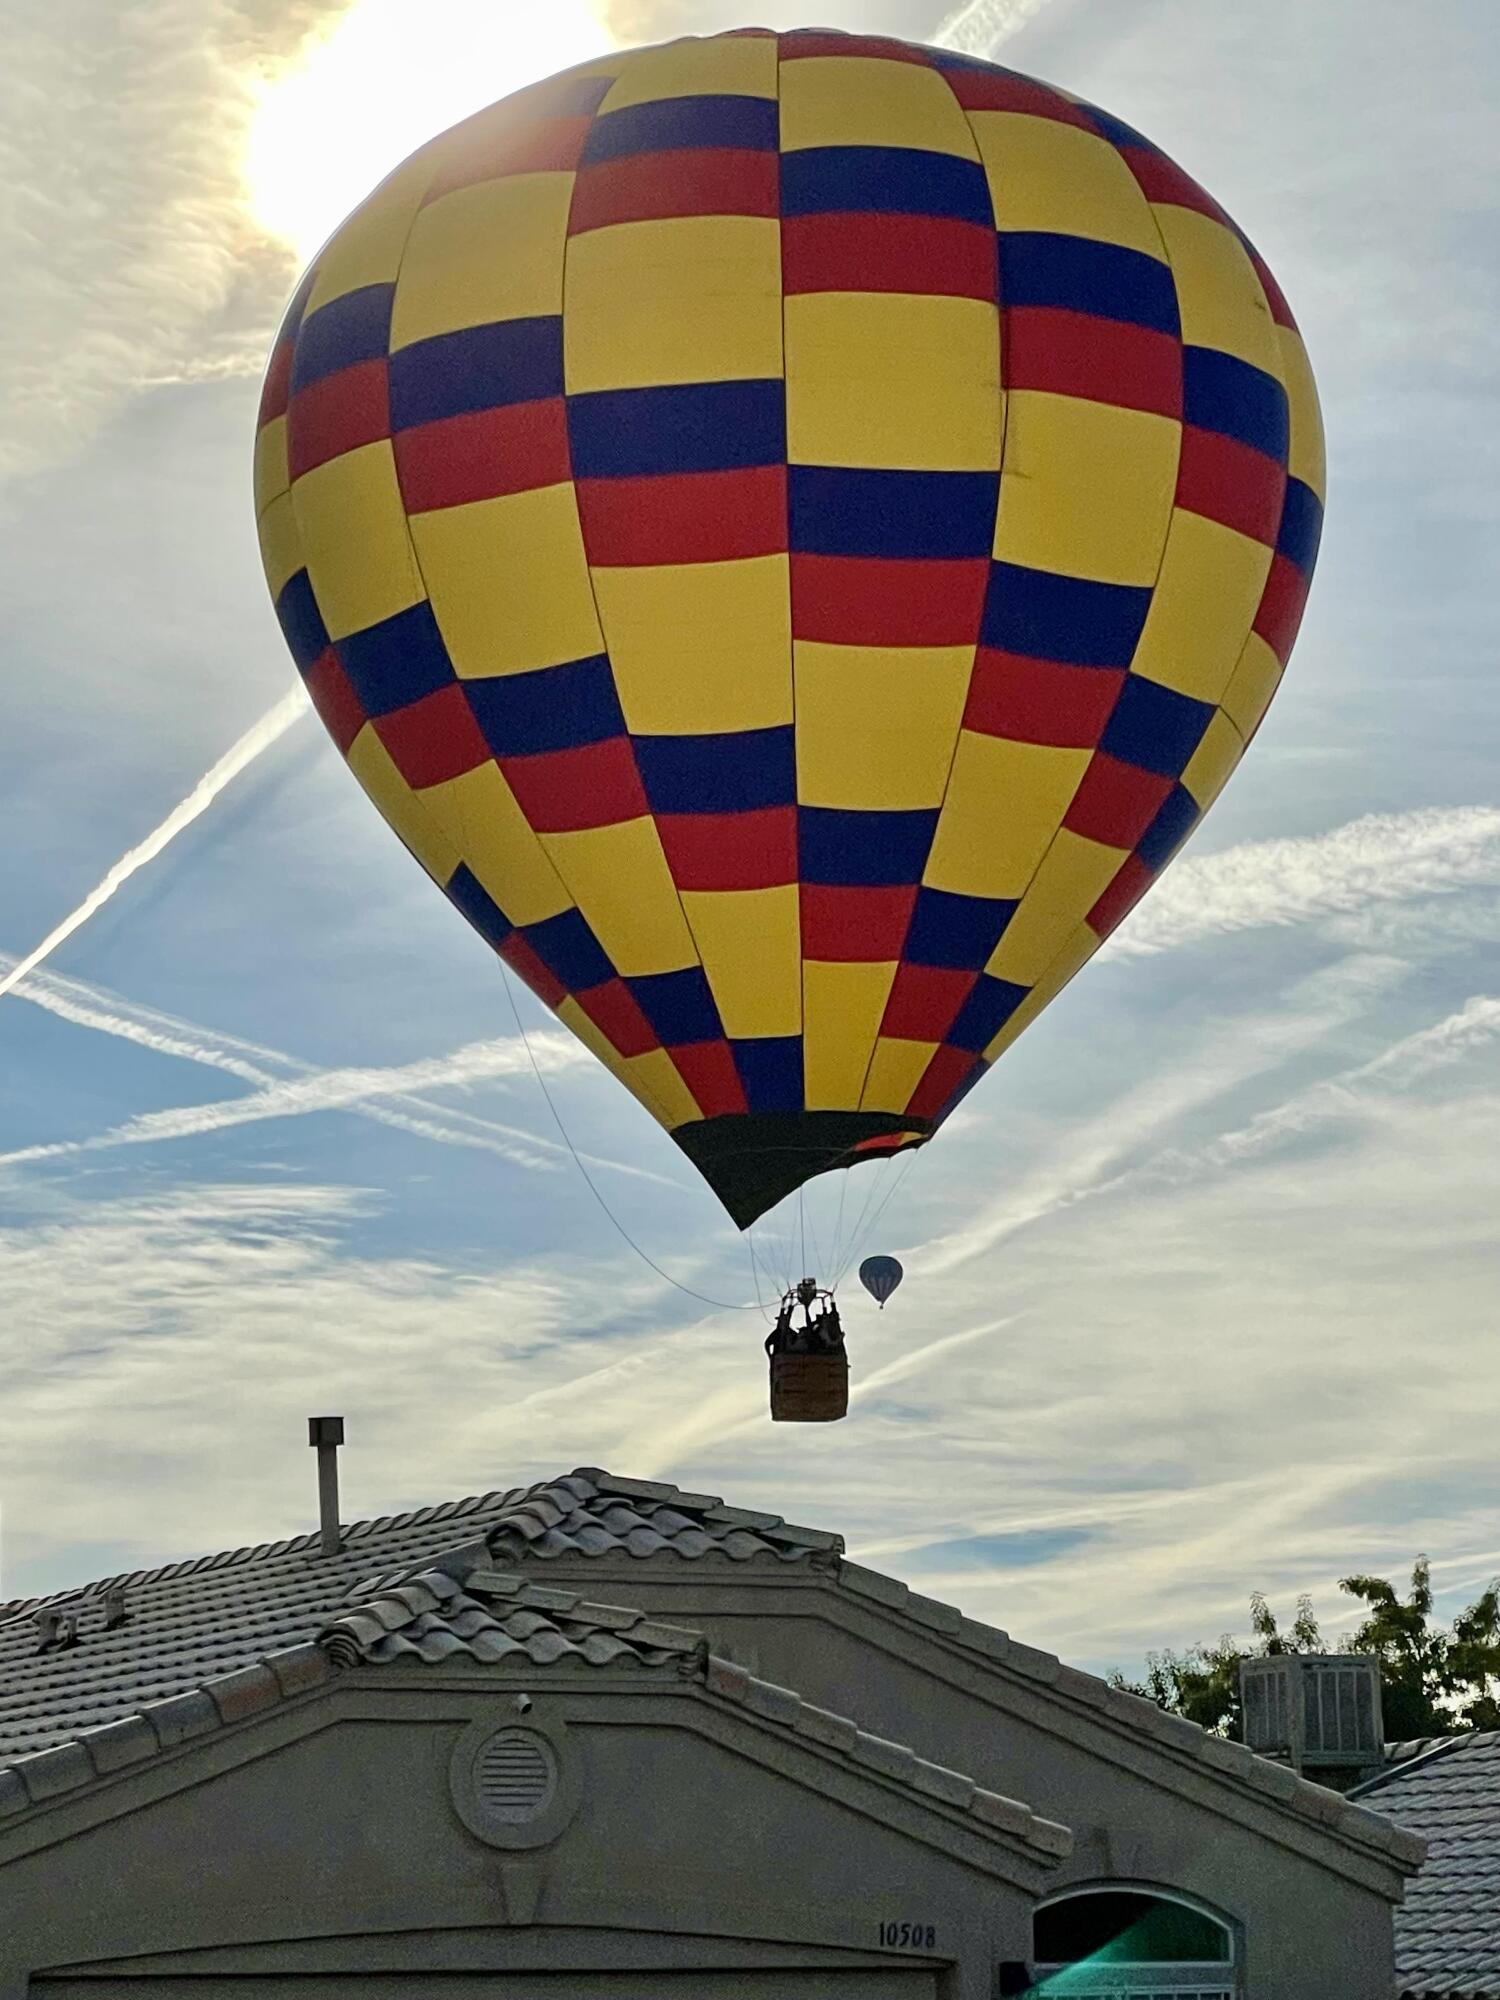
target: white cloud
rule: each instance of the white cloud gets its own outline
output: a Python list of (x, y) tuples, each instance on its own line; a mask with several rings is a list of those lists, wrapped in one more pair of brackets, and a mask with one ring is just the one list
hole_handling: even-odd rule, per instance
[(1062, 1211), (1111, 1184), (1119, 1172), (1139, 1161), (1145, 1148), (1190, 1114), (1256, 1077), (1275, 1071), (1297, 1053), (1314, 1048), (1362, 1013), (1403, 975), (1401, 962), (1371, 954), (1342, 961), (1295, 984), (1274, 1009), (1258, 1007), (1223, 1023), (1181, 1049), (1171, 1068), (1126, 1091), (1092, 1120), (1063, 1138), (1031, 1172), (998, 1200), (971, 1213), (960, 1226), (925, 1246), (922, 1262), (930, 1272), (948, 1272), (993, 1249), (1020, 1230)]
[(222, 371), (259, 370), (275, 313), (294, 276), (287, 255), (272, 248), (246, 214), (239, 167), (253, 109), (255, 65), (290, 51), (323, 10), (310, 0), (135, 0), (128, 7), (102, 8), (93, 0), (23, 0), (6, 14), (6, 61), (0, 74), (0, 172), (9, 198), (0, 221), (0, 257), (10, 288), (0, 335), (0, 376), (6, 399), (0, 433), (0, 477), (32, 469), (73, 451), (136, 390), (150, 382), (201, 373), (208, 358)]
[[(200, 1550), (254, 1542), (314, 1525), (317, 1507), (303, 1420), (310, 1410), (335, 1410), (350, 1419), (343, 1469), (344, 1516), (350, 1519), (512, 1484), (588, 1462), (626, 1467), (651, 1453), (650, 1431), (676, 1399), (689, 1406), (730, 1374), (758, 1383), (764, 1372), (759, 1321), (740, 1313), (704, 1316), (623, 1255), (599, 1260), (578, 1251), (545, 1267), (520, 1254), (493, 1268), (456, 1272), (438, 1260), (361, 1251), (351, 1239), (382, 1212), (382, 1196), (360, 1188), (276, 1185), (189, 1187), (85, 1205), (60, 1192), (24, 1218), (12, 1206), (0, 1228), (0, 1292), (7, 1300), (6, 1396), (0, 1401), (6, 1588), (19, 1593)], [(87, 1458), (88, 1481), (59, 1475)]]
[(1173, 1178), (1203, 1168), (1241, 1164), (1280, 1144), (1372, 1107), (1389, 1092), (1406, 1090), (1487, 1050), (1500, 1036), (1500, 998), (1474, 995), (1458, 1010), (1432, 1025), (1407, 1036), (1369, 1061), (1325, 1080), (1281, 1104), (1258, 1113), (1247, 1125), (1222, 1135), (1188, 1163), (1172, 1163)]
[[(0, 1417), (7, 1552), (99, 1543), (107, 1521), (128, 1517), (129, 1548), (144, 1560), (178, 1549), (257, 1541), (307, 1525), (315, 1512), (302, 1417), (316, 1407), (348, 1413), (352, 1440), (344, 1462), (347, 1513), (386, 1511), (403, 1492), (413, 1502), (514, 1482), (526, 1449), (555, 1447), (553, 1429), (536, 1415), (529, 1425), (535, 1448), (496, 1431), (494, 1414), (524, 1389), (567, 1372), (577, 1296), (593, 1275), (540, 1272), (520, 1260), (505, 1272), (504, 1311), (497, 1314), (493, 1275), (463, 1276), (424, 1260), (349, 1255), (345, 1234), (377, 1201), (359, 1189), (281, 1187), (191, 1189), (60, 1212), (28, 1227), (0, 1227), (0, 1265), (8, 1298), (7, 1394)], [(56, 1480), (56, 1468), (87, 1455), (89, 1481)], [(243, 1397), (248, 1367), (257, 1383), (252, 1413)]]
[(1158, 952), (1220, 934), (1255, 928), (1285, 926), (1352, 913), (1383, 904), (1432, 898), (1465, 889), (1500, 886), (1500, 808), (1477, 806), (1364, 816), (1322, 835), (1242, 843), (1214, 855), (1179, 859), (1103, 949), (1127, 956)]

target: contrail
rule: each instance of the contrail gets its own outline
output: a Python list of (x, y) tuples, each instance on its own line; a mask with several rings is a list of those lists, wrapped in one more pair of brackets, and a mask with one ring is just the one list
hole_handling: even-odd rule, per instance
[(967, 4), (956, 9), (945, 18), (933, 36), (933, 43), (970, 56), (987, 57), (1046, 5), (1046, 0), (969, 0)]
[(9, 993), (110, 900), (130, 877), (161, 853), (177, 835), (200, 816), (227, 785), (311, 707), (304, 689), (294, 688), (237, 741), (154, 831), (117, 861), (90, 894), (29, 953), (0, 978), (0, 998)]
[[(572, 1036), (556, 1031), (531, 1035), (529, 1051), (518, 1035), (472, 1043), (448, 1055), (387, 1067), (368, 1066), (316, 1071), (306, 1076), (273, 1080), (246, 1096), (140, 1114), (112, 1130), (86, 1139), (35, 1145), (0, 1155), (0, 1167), (131, 1144), (148, 1143), (215, 1132), (244, 1123), (352, 1108), (373, 1099), (405, 1096), (422, 1089), (462, 1087), (500, 1077), (529, 1074), (534, 1061), (550, 1072), (586, 1064), (588, 1056)], [(534, 1148), (522, 1156), (526, 1165), (551, 1166)]]
[[(257, 1103), (266, 1088), (294, 1078), (311, 1080), (326, 1073), (314, 1065), (273, 1048), (131, 1002), (105, 989), (43, 971), (26, 982), (14, 996), (75, 1025), (119, 1039), (151, 1051), (229, 1074), (257, 1088)], [(539, 1154), (564, 1159), (568, 1150), (555, 1140), (404, 1091), (389, 1102), (357, 1095), (332, 1108), (437, 1141), (531, 1161)], [(583, 1151), (585, 1164), (676, 1189), (681, 1183), (653, 1170)], [(577, 1064), (587, 1065), (587, 1053), (577, 1043), (571, 1045)], [(90, 1141), (73, 1141), (64, 1150), (88, 1150)], [(447, 1087), (446, 1072), (427, 1087)], [(306, 1101), (297, 1108), (304, 1111), (323, 1108)]]

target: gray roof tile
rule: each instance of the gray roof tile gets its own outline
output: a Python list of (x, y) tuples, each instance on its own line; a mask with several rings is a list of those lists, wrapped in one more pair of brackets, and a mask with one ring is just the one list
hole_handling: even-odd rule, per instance
[(1474, 1732), (1410, 1746), (1417, 1754), (1358, 1788), (1358, 1801), (1427, 1840), (1427, 1858), (1396, 1912), (1398, 1977), (1405, 1993), (1451, 2000), (1480, 2000), (1500, 1994), (1500, 1732)]
[(211, 1697), (201, 1686), (146, 1705), (140, 1711), (154, 1729), (163, 1748), (169, 1748), (217, 1728), (221, 1719)]
[(54, 1747), (21, 1760), (12, 1767), (21, 1777), (32, 1802), (40, 1802), (87, 1782), (96, 1774), (87, 1750), (77, 1742)]
[(280, 1703), (283, 1697), (279, 1681), (269, 1666), (264, 1663), (241, 1669), (209, 1681), (204, 1690), (211, 1698), (222, 1722), (232, 1723)]
[(575, 1594), (532, 1583), (518, 1575), (477, 1572), (462, 1587), (440, 1572), (430, 1572), (357, 1609), (340, 1613), (322, 1626), (317, 1643), (341, 1666), (411, 1660), (434, 1663), (460, 1656), (487, 1663), (524, 1660), (546, 1667), (566, 1658), (594, 1666), (656, 1667), (707, 1654), (707, 1643), (701, 1634), (665, 1624), (634, 1608), (589, 1604)]
[(160, 1740), (145, 1717), (137, 1714), (84, 1732), (77, 1739), (88, 1752), (96, 1772), (101, 1775), (106, 1775), (156, 1754), (161, 1748)]
[(739, 1563), (765, 1557), (789, 1563), (839, 1555), (844, 1544), (838, 1535), (785, 1522), (778, 1516), (727, 1507), (719, 1496), (687, 1492), (665, 1483), (622, 1478), (598, 1468), (579, 1468), (565, 1477), (530, 1488), (490, 1530), (490, 1545), (497, 1557), (607, 1556), (624, 1553), (644, 1560), (668, 1550), (689, 1561), (719, 1554)]
[[(422, 1568), (443, 1566), (461, 1573), (492, 1550), (502, 1564), (529, 1555), (583, 1554), (800, 1563), (839, 1551), (839, 1536), (786, 1523), (779, 1516), (726, 1507), (716, 1495), (683, 1493), (668, 1484), (619, 1478), (592, 1467), (555, 1479), (345, 1525), (340, 1552), (324, 1557), (317, 1531), (135, 1571), (75, 1589), (0, 1604), (0, 1761), (23, 1756), (306, 1643), (321, 1622), (343, 1604), (380, 1597), (386, 1586)], [(38, 1654), (34, 1614), (43, 1608), (80, 1608), (78, 1645)], [(123, 1584), (127, 1620), (111, 1631), (104, 1628), (103, 1592)]]
[[(483, 1549), (474, 1539), (528, 1490), (516, 1488), (345, 1527), (343, 1548), (333, 1557), (320, 1554), (318, 1533), (207, 1555), (53, 1594), (0, 1604), (0, 1763), (41, 1749), (289, 1649), (301, 1648), (362, 1578), (435, 1562), (459, 1543), (471, 1544), (470, 1561)], [(64, 1651), (37, 1653), (33, 1615), (38, 1609), (80, 1603), (79, 1644)], [(109, 1583), (125, 1584), (126, 1623), (104, 1630), (103, 1594)]]

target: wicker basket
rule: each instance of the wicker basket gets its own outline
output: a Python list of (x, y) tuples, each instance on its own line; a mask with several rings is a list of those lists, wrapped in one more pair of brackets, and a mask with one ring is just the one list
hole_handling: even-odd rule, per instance
[(825, 1422), (844, 1418), (848, 1407), (848, 1362), (843, 1350), (829, 1353), (783, 1353), (770, 1357), (770, 1412), (772, 1421), (803, 1422)]

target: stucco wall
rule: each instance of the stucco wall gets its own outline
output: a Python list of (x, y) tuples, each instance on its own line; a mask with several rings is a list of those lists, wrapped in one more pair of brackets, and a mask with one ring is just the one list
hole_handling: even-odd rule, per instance
[[(699, 1696), (647, 1688), (602, 1695), (584, 1684), (552, 1693), (536, 1675), (532, 1718), (562, 1723), (581, 1776), (581, 1804), (570, 1825), (549, 1847), (503, 1852), (470, 1834), (453, 1809), (448, 1772), (456, 1741), (477, 1714), (513, 1724), (515, 1676), (449, 1675), (441, 1689), (417, 1670), (369, 1675), (184, 1750), (181, 1757), (122, 1778), (103, 1793), (47, 1809), (0, 1837), (0, 2000), (16, 2000), (39, 1969), (190, 1952), (209, 1956), (156, 1965), (158, 1974), (423, 1972), (636, 1965), (774, 1964), (787, 1969), (782, 1998), (801, 1991), (791, 1972), (927, 1971), (927, 1979), (888, 1988), (834, 1981), (828, 1993), (870, 2000), (991, 2000), (995, 1961), (1026, 1955), (1033, 1894), (1049, 1871), (1000, 1850), (988, 1832), (818, 1758)], [(878, 1922), (925, 1912), (939, 1930), (931, 1950), (883, 1950)], [(45, 1830), (52, 1842), (34, 1853), (15, 1851)]]
[(924, 1635), (904, 1632), (877, 1607), (810, 1576), (764, 1586), (716, 1567), (658, 1562), (613, 1566), (563, 1558), (546, 1564), (547, 1581), (586, 1589), (596, 1599), (637, 1604), (709, 1634), (716, 1650), (819, 1704), (856, 1717), (862, 1727), (910, 1745), (925, 1757), (952, 1766), (1072, 1827), (1076, 1848), (1059, 1881), (1128, 1880), (1188, 1892), (1240, 1930), (1248, 2000), (1382, 2000), (1394, 1991), (1393, 1873), (1381, 1888), (1353, 1881), (1285, 1841), (1328, 1852), (1319, 1835), (1291, 1830), (1257, 1799), (1244, 1802), (1245, 1825), (1225, 1809), (1226, 1791), (1209, 1773), (1191, 1774), (1169, 1788), (1157, 1753), (1087, 1715), (1065, 1715), (1038, 1690), (999, 1678), (983, 1659), (950, 1647), (943, 1656), (944, 1679), (934, 1678), (935, 1651)]

